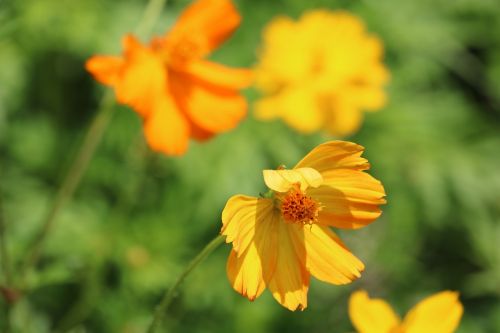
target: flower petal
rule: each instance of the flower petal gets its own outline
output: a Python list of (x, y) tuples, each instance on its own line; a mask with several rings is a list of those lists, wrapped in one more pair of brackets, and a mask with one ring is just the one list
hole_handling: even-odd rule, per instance
[(299, 309), (304, 310), (307, 306), (307, 295), (309, 284), (309, 274), (305, 268), (305, 250), (301, 226), (287, 224), (280, 220), (278, 234), (276, 268), (274, 273), (268, 284), (268, 288), (272, 293), (274, 298), (282, 305), (290, 310), (294, 311)]
[(322, 209), (319, 213), (319, 223), (339, 228), (343, 228), (354, 229), (363, 227), (369, 224), (379, 217), (382, 212), (378, 205), (386, 203), (385, 198), (385, 192), (381, 183), (367, 173), (355, 170), (345, 169), (333, 169), (322, 173), (324, 180), (323, 185), (315, 189), (309, 189), (306, 193), (323, 205)]
[(311, 225), (303, 228), (306, 253), (306, 267), (313, 276), (322, 281), (338, 285), (347, 284), (360, 277), (364, 267), (363, 263), (357, 258), (342, 244), (340, 240), (328, 227), (316, 225)]
[[(370, 299), (366, 291), (357, 291), (352, 294), (349, 301), (349, 315), (353, 325), (359, 333), (388, 333), (390, 332), (399, 325), (400, 321), (399, 317), (394, 312), (390, 305), (380, 299)], [(422, 331), (419, 333), (428, 332), (430, 331)]]
[(115, 85), (119, 77), (120, 72), (124, 64), (124, 60), (120, 57), (110, 56), (93, 56), (87, 60), (85, 64), (85, 68), (93, 75), (96, 80), (103, 84), (113, 86), (111, 85)]
[(153, 105), (148, 117), (144, 120), (144, 128), (146, 139), (151, 149), (170, 155), (181, 155), (187, 150), (190, 131), (187, 121), (177, 108), (169, 96), (164, 96), (151, 101)]
[(305, 190), (310, 186), (315, 188), (320, 186), (323, 182), (323, 179), (320, 173), (311, 168), (299, 168), (291, 170), (264, 170), (263, 173), (265, 183), (268, 188), (278, 192), (287, 192), (295, 183), (300, 183), (301, 190)]
[(188, 40), (206, 54), (216, 48), (229, 37), (234, 32), (241, 22), (241, 18), (236, 9), (230, 0), (197, 0), (190, 5), (182, 14), (167, 36), (168, 40)]
[(233, 243), (233, 249), (227, 263), (227, 273), (230, 281), (236, 291), (252, 300), (259, 296), (275, 271), (277, 255), (277, 230), (279, 222), (279, 214), (275, 211), (271, 200), (238, 195), (230, 198), (222, 214), (223, 225), (221, 233), (226, 236), (226, 243)]
[(215, 133), (223, 132), (234, 128), (242, 119), (246, 115), (247, 109), (247, 104), (245, 99), (235, 91), (219, 88), (205, 84), (200, 81), (190, 79), (189, 75), (178, 73), (172, 73), (170, 77), (170, 87), (172, 94), (175, 98), (181, 110), (190, 117), (191, 121), (204, 130)]
[(463, 307), (459, 300), (459, 296), (457, 292), (443, 291), (425, 299), (416, 305), (405, 317), (403, 323), (404, 332), (411, 333), (419, 333), (423, 332), (434, 333), (452, 333), (457, 329), (463, 312)]
[(310, 167), (322, 173), (327, 170), (343, 168), (357, 170), (365, 170), (369, 169), (369, 164), (367, 160), (361, 156), (365, 148), (352, 142), (342, 141), (329, 141), (316, 147), (301, 160), (294, 168)]
[(225, 89), (239, 90), (247, 87), (252, 83), (253, 77), (252, 71), (248, 69), (238, 68), (232, 68), (206, 60), (193, 60), (187, 64), (183, 69), (184, 72), (201, 81), (206, 84), (216, 86)]
[(252, 301), (256, 298), (260, 296), (265, 289), (265, 283), (262, 270), (261, 259), (254, 243), (252, 243), (239, 257), (235, 250), (231, 250), (227, 263), (226, 269), (228, 278), (235, 291)]
[(328, 114), (326, 124), (326, 129), (331, 134), (336, 136), (343, 137), (350, 135), (357, 131), (360, 127), (363, 119), (363, 114), (358, 106), (343, 99), (338, 98), (332, 100), (328, 109)]
[(125, 60), (119, 79), (117, 79), (115, 86), (116, 97), (119, 102), (131, 106), (137, 112), (144, 117), (149, 115), (152, 109), (157, 106), (157, 100), (162, 98), (167, 92), (166, 86), (167, 74), (162, 62), (151, 50), (143, 46), (131, 35), (128, 35), (123, 39)]
[(254, 239), (256, 231), (257, 225), (264, 225), (273, 219), (273, 212), (274, 206), (272, 200), (240, 195), (236, 195), (229, 199), (222, 213), (222, 219), (223, 225), (221, 234), (226, 236), (226, 243), (232, 243), (234, 251), (240, 254), (243, 253)]
[(280, 117), (291, 127), (302, 133), (310, 133), (316, 131), (321, 128), (325, 120), (324, 113), (318, 108), (318, 100), (316, 94), (305, 86), (301, 89), (293, 88), (284, 89), (278, 94), (263, 98), (255, 104), (255, 115), (258, 119), (267, 120)]

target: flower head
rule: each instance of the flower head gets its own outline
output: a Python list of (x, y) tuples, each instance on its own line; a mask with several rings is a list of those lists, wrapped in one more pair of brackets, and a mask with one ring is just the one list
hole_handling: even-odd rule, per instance
[(347, 284), (359, 277), (364, 267), (363, 263), (352, 254), (330, 227), (354, 229), (366, 226), (381, 215), (379, 205), (385, 203), (383, 187), (380, 182), (363, 171), (369, 168), (367, 160), (361, 157), (364, 148), (354, 143), (339, 141), (331, 141), (318, 146), (307, 155), (292, 169), (264, 170), (264, 181), (272, 193), (264, 198), (236, 195), (229, 199), (222, 214), (222, 233), (233, 247), (227, 262), (227, 275), (234, 289), (252, 301), (268, 288), (278, 302), (290, 310), (307, 308), (307, 295), (310, 276), (332, 284)]
[(368, 295), (365, 291), (357, 291), (351, 295), (349, 303), (349, 312), (351, 320), (359, 333), (452, 333), (457, 329), (463, 312), (463, 307), (458, 298), (458, 292), (443, 291), (426, 298), (416, 305), (405, 317), (403, 321), (395, 314), (390, 305), (380, 299), (370, 299)]
[(240, 17), (230, 0), (197, 0), (183, 12), (178, 21), (166, 35), (154, 38), (149, 45), (142, 45), (133, 35), (126, 35), (123, 40), (123, 56), (94, 56), (87, 61), (86, 68), (98, 81), (114, 88), (118, 102), (131, 106), (143, 119), (146, 139), (152, 149), (171, 155), (179, 155), (186, 151), (190, 137), (199, 140), (206, 140), (215, 134), (234, 128), (245, 115), (247, 107), (245, 99), (237, 92), (251, 83), (250, 71), (245, 69), (233, 69), (205, 60), (204, 57), (226, 40), (239, 25)]
[(386, 103), (386, 97), (382, 87), (388, 80), (388, 71), (382, 63), (383, 47), (379, 39), (367, 33), (361, 20), (346, 12), (333, 12), (325, 10), (315, 10), (304, 14), (297, 22), (285, 16), (274, 19), (265, 29), (263, 35), (263, 44), (260, 54), (260, 61), (256, 69), (256, 86), (265, 95), (256, 105), (256, 116), (261, 119), (281, 118), (290, 126), (301, 132), (308, 133), (323, 129), (332, 134), (342, 136), (349, 135), (358, 129), (362, 121), (362, 111), (376, 111)]

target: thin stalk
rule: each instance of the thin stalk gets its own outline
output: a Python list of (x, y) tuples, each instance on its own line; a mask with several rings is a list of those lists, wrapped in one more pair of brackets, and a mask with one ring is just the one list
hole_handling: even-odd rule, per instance
[(10, 260), (6, 242), (6, 223), (4, 219), (2, 200), (1, 193), (0, 194), (0, 252), (1, 268), (3, 272), (4, 276), (5, 282), (6, 287), (11, 287), (12, 279)]
[(158, 306), (156, 308), (153, 319), (146, 333), (155, 333), (163, 321), (167, 313), (167, 311), (175, 296), (176, 292), (178, 288), (184, 280), (193, 270), (196, 266), (200, 263), (221, 244), (222, 244), (225, 238), (221, 235), (217, 235), (211, 242), (207, 244), (199, 254), (190, 262), (182, 272), (175, 281), (171, 288), (166, 292)]
[(114, 97), (112, 91), (108, 90), (103, 97), (99, 106), (96, 117), (94, 118), (79, 150), (69, 170), (60, 187), (44, 221), (40, 230), (33, 240), (29, 249), (27, 258), (24, 263), (22, 272), (26, 273), (31, 268), (36, 266), (38, 260), (47, 237), (53, 226), (57, 216), (64, 205), (73, 195), (96, 150), (111, 119), (114, 111)]
[[(22, 268), (22, 273), (26, 274), (30, 269), (36, 266), (45, 242), (61, 209), (68, 200), (70, 200), (79, 184), (95, 152), (112, 117), (114, 109), (114, 97), (112, 92), (108, 90), (103, 97), (96, 115), (70, 168), (58, 191), (50, 209), (44, 221), (40, 230), (28, 248), (28, 254)], [(147, 34), (151, 29), (157, 20), (167, 0), (150, 0), (145, 8), (142, 17), (135, 30), (136, 34)]]

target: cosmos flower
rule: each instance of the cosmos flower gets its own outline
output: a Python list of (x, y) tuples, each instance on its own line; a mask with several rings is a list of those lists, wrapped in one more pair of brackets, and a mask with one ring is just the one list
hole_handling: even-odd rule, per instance
[(123, 39), (123, 56), (93, 56), (86, 63), (87, 70), (100, 82), (114, 88), (118, 102), (132, 107), (143, 119), (145, 136), (150, 147), (154, 150), (171, 155), (181, 155), (187, 150), (189, 138), (205, 140), (214, 135), (234, 128), (246, 114), (247, 105), (245, 99), (237, 92), (251, 83), (251, 71), (244, 69), (233, 69), (203, 59), (228, 38), (239, 25), (241, 19), (230, 0), (197, 0), (183, 12), (177, 22), (166, 35), (154, 38), (149, 45), (142, 45), (133, 35), (126, 35)]
[(361, 157), (364, 148), (356, 144), (342, 141), (331, 141), (318, 146), (307, 155), (292, 169), (263, 170), (264, 182), (271, 191), (265, 196), (260, 198), (242, 195), (233, 196), (228, 201), (222, 213), (223, 226), (221, 232), (226, 238), (226, 243), (232, 243), (232, 250), (227, 261), (227, 274), (233, 289), (252, 301), (268, 288), (279, 303), (290, 310), (305, 309), (307, 305), (307, 294), (311, 275), (322, 281), (338, 285), (349, 283), (359, 277), (364, 267), (363, 263), (352, 254), (330, 227), (349, 229), (360, 228), (374, 221), (381, 213), (379, 206), (385, 203), (385, 192), (380, 182), (363, 171), (369, 168), (368, 161)]
[(309, 133), (322, 130), (337, 136), (346, 136), (355, 132), (361, 125), (364, 111), (375, 111), (386, 105), (386, 96), (382, 87), (388, 80), (389, 74), (382, 62), (383, 48), (381, 41), (376, 37), (367, 33), (363, 22), (358, 18), (346, 12), (333, 12), (325, 10), (315, 10), (304, 14), (297, 22), (287, 17), (277, 17), (264, 30), (262, 47), (260, 51), (260, 60), (256, 68), (256, 86), (264, 96), (255, 106), (255, 116), (262, 120), (281, 118), (291, 127), (303, 133)]
[(452, 333), (457, 329), (463, 312), (463, 307), (458, 298), (458, 293), (449, 291), (444, 291), (428, 297), (417, 304), (405, 317), (403, 321), (395, 314), (390, 305), (380, 299), (370, 299), (368, 295), (365, 291), (357, 291), (351, 295), (349, 303), (349, 314), (352, 322), (359, 333)]

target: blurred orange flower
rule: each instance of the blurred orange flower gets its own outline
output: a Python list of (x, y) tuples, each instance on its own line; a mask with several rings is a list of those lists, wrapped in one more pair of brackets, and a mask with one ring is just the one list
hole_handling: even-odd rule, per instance
[(255, 105), (255, 114), (257, 118), (264, 119), (282, 118), (288, 125), (303, 133), (311, 133), (322, 129), (334, 135), (345, 136), (354, 133), (361, 125), (363, 116), (362, 111), (375, 111), (386, 105), (386, 96), (382, 87), (388, 80), (389, 74), (382, 62), (383, 48), (381, 41), (376, 37), (368, 34), (362, 21), (356, 17), (346, 12), (333, 12), (325, 10), (316, 10), (304, 14), (297, 22), (285, 16), (274, 19), (265, 29), (263, 35), (263, 44), (260, 54), (260, 61), (256, 68), (256, 86), (265, 96)]
[(206, 140), (215, 134), (234, 128), (245, 115), (247, 107), (245, 99), (237, 92), (251, 83), (250, 71), (246, 69), (233, 69), (205, 60), (206, 56), (228, 38), (240, 24), (241, 19), (230, 0), (198, 0), (184, 11), (178, 21), (166, 35), (154, 38), (149, 45), (142, 45), (133, 35), (126, 35), (123, 40), (123, 56), (93, 56), (86, 63), (87, 70), (100, 82), (114, 88), (118, 102), (129, 105), (143, 118), (146, 139), (152, 149), (166, 154), (175, 155), (183, 154), (187, 148), (190, 137), (199, 140)]
[(402, 322), (398, 315), (394, 313), (390, 305), (380, 299), (370, 299), (368, 295), (365, 291), (357, 291), (351, 295), (349, 305), (349, 312), (351, 320), (359, 333), (452, 333), (457, 329), (463, 312), (463, 307), (458, 298), (458, 292), (445, 291), (438, 293), (423, 300), (419, 303), (407, 314)]
[(229, 199), (222, 213), (223, 226), (221, 232), (233, 247), (227, 262), (227, 275), (234, 289), (251, 300), (259, 296), (267, 286), (278, 302), (290, 310), (305, 309), (307, 305), (307, 297), (310, 275), (332, 284), (347, 284), (359, 277), (364, 267), (363, 263), (352, 254), (330, 227), (357, 229), (370, 223), (381, 215), (379, 205), (385, 203), (385, 192), (381, 183), (363, 171), (369, 169), (368, 161), (361, 157), (364, 148), (356, 144), (342, 141), (331, 141), (318, 146), (307, 155), (292, 169), (264, 170), (263, 174), (266, 185), (272, 190), (263, 198), (237, 195)]

